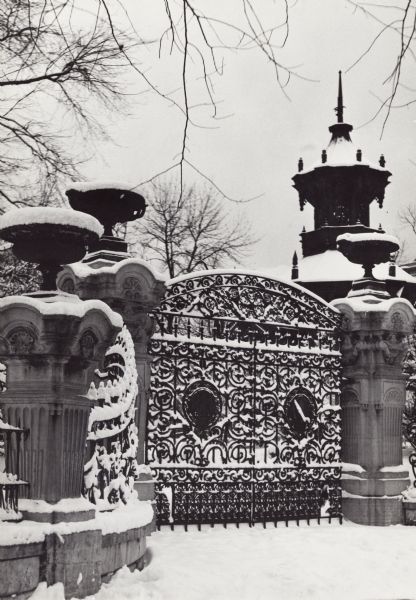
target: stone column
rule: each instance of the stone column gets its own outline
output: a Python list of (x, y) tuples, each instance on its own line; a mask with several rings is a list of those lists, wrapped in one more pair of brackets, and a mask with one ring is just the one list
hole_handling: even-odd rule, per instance
[(405, 399), (405, 377), (402, 371), (403, 359), (407, 349), (406, 336), (413, 332), (415, 314), (410, 302), (399, 298), (382, 299), (368, 295), (336, 300), (332, 302), (343, 314), (343, 337), (342, 352), (344, 384), (341, 395), (342, 417), (342, 459), (346, 464), (343, 473), (343, 510), (345, 517), (355, 522), (370, 525), (388, 525), (402, 522), (402, 493), (409, 483), (408, 472), (402, 465), (402, 418)]
[[(121, 315), (134, 341), (139, 393), (137, 403), (137, 423), (139, 435), (139, 445), (137, 458), (139, 465), (146, 463), (145, 448), (148, 398), (150, 391), (150, 373), (151, 357), (148, 353), (148, 343), (152, 333), (153, 325), (149, 313), (158, 306), (165, 292), (164, 277), (152, 269), (146, 262), (132, 258), (126, 258), (118, 262), (105, 261), (98, 255), (94, 261), (66, 266), (58, 276), (58, 287), (63, 290), (76, 293), (83, 300), (94, 298), (102, 300)], [(145, 491), (145, 486), (139, 486), (144, 491), (139, 493), (141, 499), (149, 499), (149, 492)]]
[[(49, 302), (29, 297), (9, 297), (0, 300), (0, 361), (7, 365), (7, 375), (6, 390), (1, 394), (0, 403), (3, 413), (9, 423), (27, 429), (27, 435), (20, 458), (20, 477), (30, 483), (29, 498), (33, 500), (43, 500), (52, 504), (67, 498), (80, 498), (83, 478), (84, 455), (91, 402), (86, 395), (94, 371), (102, 359), (106, 350), (122, 326), (122, 319), (100, 301), (82, 302), (78, 299), (60, 298), (56, 296)], [(76, 520), (91, 517), (95, 511), (86, 511), (86, 515), (77, 514)], [(49, 519), (60, 520), (61, 515), (49, 515)]]

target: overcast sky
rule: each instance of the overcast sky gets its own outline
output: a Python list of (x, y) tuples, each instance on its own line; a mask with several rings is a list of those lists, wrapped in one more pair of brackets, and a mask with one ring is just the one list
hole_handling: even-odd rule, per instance
[[(376, 41), (368, 56), (348, 71), (350, 67), (366, 49), (380, 30), (380, 24), (358, 11), (347, 0), (289, 0), (290, 31), (286, 45), (277, 55), (284, 65), (295, 66), (298, 73), (307, 79), (293, 77), (286, 89), (288, 100), (275, 82), (272, 66), (259, 51), (228, 52), (224, 54), (224, 74), (214, 79), (219, 115), (228, 117), (214, 122), (210, 116), (212, 112), (208, 106), (194, 110), (194, 118), (207, 128), (191, 128), (189, 132), (189, 159), (231, 197), (241, 199), (262, 195), (244, 206), (245, 217), (253, 223), (254, 235), (261, 239), (243, 266), (254, 269), (270, 268), (290, 261), (294, 250), (299, 250), (299, 234), (304, 224), (310, 230), (312, 223), (310, 206), (301, 214), (291, 178), (296, 172), (298, 157), (303, 156), (305, 167), (319, 160), (321, 151), (329, 142), (328, 126), (335, 121), (338, 69), (344, 70), (344, 120), (354, 125), (353, 140), (369, 160), (377, 161), (380, 154), (384, 152), (389, 170), (393, 173), (387, 192), (384, 209), (372, 207), (372, 224), (407, 237), (407, 253), (410, 259), (416, 256), (416, 236), (406, 235), (397, 218), (398, 209), (415, 201), (416, 163), (416, 105), (393, 110), (381, 140), (382, 116), (367, 124), (379, 107), (379, 98), (386, 98), (390, 86), (382, 83), (391, 71), (400, 49), (400, 36), (387, 32)], [(113, 142), (99, 144), (94, 158), (85, 169), (85, 175), (91, 178), (124, 180), (135, 183), (147, 180), (176, 161), (181, 144), (184, 117), (179, 110), (150, 92), (132, 96), (129, 117), (115, 115), (109, 127)], [(180, 56), (169, 55), (166, 45), (159, 60), (156, 44), (144, 46), (135, 56), (148, 75), (164, 92), (179, 88), (175, 99), (182, 101), (180, 86), (181, 69)], [(157, 39), (166, 26), (163, 0), (122, 0), (136, 29), (143, 40)], [(227, 0), (225, 15), (224, 0), (206, 0), (199, 3), (207, 15), (240, 20), (240, 0)], [(282, 19), (283, 0), (252, 0), (267, 27), (276, 24)], [(205, 100), (198, 75), (197, 58), (188, 66), (192, 103)], [(145, 89), (133, 73), (125, 90), (137, 92)], [(403, 83), (412, 86), (413, 61), (405, 66)], [(388, 8), (377, 14), (387, 22), (396, 16)], [(399, 102), (412, 99), (412, 91), (401, 88)], [(230, 212), (242, 208), (223, 200)]]

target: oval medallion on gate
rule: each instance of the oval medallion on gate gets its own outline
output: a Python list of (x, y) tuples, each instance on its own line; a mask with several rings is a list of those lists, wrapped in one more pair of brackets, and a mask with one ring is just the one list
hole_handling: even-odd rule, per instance
[(294, 434), (298, 437), (303, 437), (312, 426), (316, 415), (316, 404), (312, 395), (306, 388), (299, 387), (294, 389), (288, 394), (285, 405), (285, 413), (288, 424)]
[(201, 381), (194, 382), (186, 389), (182, 404), (183, 411), (185, 416), (194, 428), (197, 434), (201, 435), (217, 423), (221, 414), (221, 397), (219, 392), (215, 386), (208, 382)]

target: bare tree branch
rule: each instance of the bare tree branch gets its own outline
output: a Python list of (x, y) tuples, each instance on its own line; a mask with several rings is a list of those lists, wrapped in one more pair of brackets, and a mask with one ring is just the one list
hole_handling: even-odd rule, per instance
[(416, 236), (416, 204), (409, 204), (403, 209), (398, 213), (399, 218), (400, 222), (411, 229)]
[[(196, 110), (205, 105), (211, 107), (213, 120), (224, 118), (218, 111), (220, 102), (215, 92), (215, 78), (223, 75), (226, 56), (237, 51), (256, 52), (270, 64), (279, 89), (286, 95), (285, 88), (292, 76), (301, 76), (295, 69), (284, 64), (279, 58), (279, 52), (289, 36), (289, 0), (271, 1), (266, 14), (263, 0), (242, 0), (237, 13), (231, 18), (222, 16), (227, 13), (194, 0), (159, 0), (166, 16), (159, 39), (146, 41), (133, 25), (121, 0), (92, 0), (86, 3), (81, 0), (4, 0), (0, 4), (0, 87), (2, 91), (0, 102), (0, 185), (4, 186), (1, 197), (19, 203), (34, 179), (61, 179), (76, 176), (79, 166), (89, 155), (67, 142), (68, 134), (58, 125), (64, 118), (73, 123), (78, 136), (84, 139), (105, 134), (89, 103), (90, 96), (108, 110), (122, 107), (125, 93), (120, 84), (120, 73), (134, 72), (148, 91), (169, 103), (180, 113), (183, 123), (178, 142), (178, 151), (169, 168), (178, 170), (180, 182), (179, 198), (183, 188), (186, 168), (191, 168), (210, 181), (202, 166), (190, 161), (189, 146), (192, 128), (207, 125), (196, 121)], [(175, 90), (164, 89), (152, 71), (142, 67), (140, 49), (149, 49), (154, 42), (159, 42), (159, 58), (167, 51), (177, 65)], [(52, 111), (57, 115), (55, 127), (50, 115)], [(120, 12), (125, 26), (121, 27)]]
[(137, 222), (130, 225), (127, 237), (135, 251), (142, 254), (149, 260), (155, 260), (168, 270), (170, 277), (200, 269), (215, 268), (223, 264), (235, 263), (244, 256), (255, 242), (250, 232), (250, 225), (241, 218), (233, 221), (224, 209), (221, 198), (213, 187), (198, 188), (185, 186), (179, 194), (181, 182), (178, 178), (176, 182), (161, 180), (152, 183), (147, 194), (148, 208), (145, 222)]
[[(78, 0), (4, 0), (0, 5), (0, 86), (2, 90), (0, 102), (0, 175), (1, 197), (14, 204), (20, 204), (27, 195), (28, 186), (33, 187), (30, 203), (39, 202), (38, 193), (53, 180), (55, 189), (58, 180), (76, 176), (78, 165), (89, 157), (81, 148), (80, 139), (103, 132), (89, 107), (88, 98), (93, 98), (107, 109), (122, 108), (124, 93), (119, 87), (119, 73), (128, 66), (119, 44), (132, 45), (125, 34), (118, 34), (118, 43), (114, 41), (111, 15), (101, 16), (102, 0), (91, 2), (86, 11)], [(67, 143), (68, 133), (64, 132), (60, 123), (65, 116), (76, 123), (78, 147)], [(56, 127), (51, 119), (51, 111), (56, 114)]]
[[(391, 33), (397, 36), (399, 44), (398, 53), (391, 69), (383, 83), (392, 86), (384, 98), (380, 99), (380, 107), (368, 122), (373, 120), (384, 110), (384, 115), (381, 130), (381, 138), (393, 108), (410, 105), (414, 100), (394, 104), (400, 88), (406, 89), (408, 87), (403, 84), (403, 74), (405, 65), (409, 57), (416, 62), (415, 38), (416, 34), (416, 7), (413, 0), (406, 0), (404, 7), (397, 3), (389, 5), (376, 2), (366, 2), (359, 0), (346, 0), (355, 10), (379, 24), (380, 29), (370, 43), (346, 71), (352, 69), (372, 51), (377, 41), (381, 40), (386, 34)], [(384, 10), (394, 14), (394, 18), (385, 21), (384, 17), (379, 16)]]

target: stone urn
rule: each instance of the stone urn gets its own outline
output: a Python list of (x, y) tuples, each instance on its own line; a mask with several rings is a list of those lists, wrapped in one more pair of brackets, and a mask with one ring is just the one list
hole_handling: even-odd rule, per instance
[(362, 265), (364, 272), (364, 277), (360, 280), (353, 282), (352, 289), (348, 295), (349, 296), (370, 294), (385, 298), (390, 297), (386, 290), (384, 281), (376, 280), (372, 272), (375, 265), (388, 262), (392, 254), (398, 251), (400, 246), (396, 237), (382, 233), (374, 232), (369, 233), (359, 233), (355, 234), (349, 233), (344, 234), (337, 237), (337, 249), (351, 262)]
[(114, 234), (115, 225), (139, 219), (144, 215), (146, 207), (145, 198), (122, 184), (103, 182), (74, 182), (66, 192), (71, 207), (95, 217), (104, 226), (104, 234), (99, 243), (90, 248), (92, 252), (102, 249), (118, 252), (127, 252), (127, 244)]
[(56, 290), (56, 277), (62, 265), (71, 263), (81, 260), (86, 252), (86, 248), (97, 242), (104, 229), (95, 218), (78, 211), (68, 209), (47, 207), (29, 207), (25, 208), (10, 210), (0, 217), (0, 238), (13, 244), (13, 252), (17, 258), (29, 262), (35, 263), (42, 276), (41, 290)]

